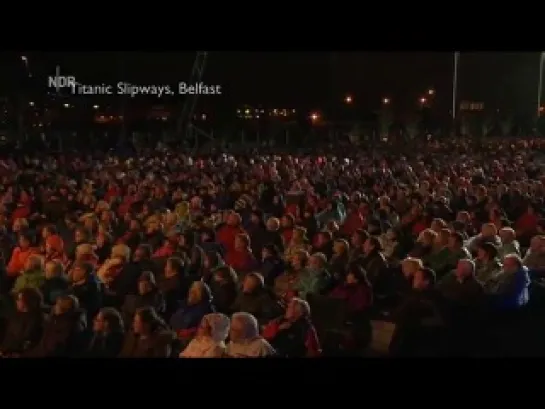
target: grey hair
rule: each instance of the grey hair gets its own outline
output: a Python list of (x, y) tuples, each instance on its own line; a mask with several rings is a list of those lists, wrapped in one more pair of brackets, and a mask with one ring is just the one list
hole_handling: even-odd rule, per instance
[(230, 323), (229, 319), (226, 315), (219, 313), (212, 313), (204, 316), (202, 320), (210, 327), (211, 333), (211, 337), (214, 341), (219, 342), (224, 342), (227, 338), (229, 333)]
[(507, 260), (505, 259), (510, 259), (515, 260), (515, 261), (519, 267), (519, 268), (523, 266), (524, 264), (521, 258), (518, 254), (514, 253), (511, 253), (504, 256), (503, 261)]
[(303, 317), (309, 317), (311, 313), (310, 306), (308, 302), (300, 298), (294, 297), (296, 298), (292, 298), (291, 302), (292, 302), (299, 308), (301, 313)]
[(476, 267), (474, 261), (468, 258), (462, 258), (464, 259), (460, 259), (459, 262), (463, 262), (465, 264), (470, 266), (471, 272), (473, 274), (475, 274)]
[(236, 320), (241, 322), (244, 328), (244, 334), (241, 339), (248, 340), (255, 338), (259, 336), (259, 327), (257, 319), (252, 315), (246, 312), (237, 312), (232, 315), (231, 322)]

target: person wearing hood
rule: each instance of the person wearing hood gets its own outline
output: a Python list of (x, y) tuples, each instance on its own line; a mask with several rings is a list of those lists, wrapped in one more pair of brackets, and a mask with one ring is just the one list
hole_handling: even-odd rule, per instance
[(215, 312), (215, 309), (212, 303), (212, 297), (210, 289), (205, 283), (198, 281), (194, 281), (189, 290), (186, 302), (174, 313), (170, 319), (170, 326), (177, 334), (178, 338), (182, 343), (186, 343), (190, 341), (196, 332), (199, 324), (203, 317), (207, 314)]
[(14, 293), (18, 293), (20, 291), (24, 288), (31, 288), (40, 289), (43, 285), (45, 281), (44, 264), (43, 257), (39, 255), (32, 255), (27, 258), (25, 262), (25, 266), (24, 270), (22, 274), (18, 276), (16, 280), (12, 290)]
[(46, 307), (50, 307), (54, 305), (58, 296), (69, 293), (68, 292), (70, 285), (68, 278), (64, 273), (63, 265), (60, 262), (51, 261), (45, 264), (45, 280), (41, 288), (41, 291), (43, 295), (43, 301)]
[(84, 311), (79, 308), (79, 303), (76, 297), (72, 295), (63, 295), (58, 297), (49, 318), (46, 323), (40, 342), (33, 348), (22, 354), (22, 357), (37, 357), (42, 358), (51, 357), (78, 357), (86, 348), (86, 335), (87, 323)]
[(185, 349), (179, 354), (180, 358), (219, 358), (225, 356), (226, 347), (225, 342), (229, 334), (230, 326), (230, 320), (226, 315), (219, 313), (212, 313), (204, 316), (199, 325), (195, 338), (193, 338)]
[(527, 267), (524, 266), (519, 256), (515, 254), (510, 254), (505, 256), (502, 270), (497, 274), (489, 279), (485, 284), (485, 291), (491, 298), (493, 308), (500, 311), (510, 311), (519, 309), (527, 305), (529, 301), (529, 292), (530, 280)]
[(249, 313), (243, 312), (238, 312), (232, 315), (230, 326), (229, 341), (226, 350), (226, 356), (234, 358), (257, 358), (274, 356), (276, 352), (272, 346), (263, 337), (259, 335), (259, 327), (257, 319)]
[(118, 356), (123, 345), (125, 332), (121, 316), (117, 310), (107, 307), (100, 310), (93, 320), (93, 334), (89, 346), (84, 356), (91, 358), (114, 358)]
[(246, 275), (242, 283), (242, 290), (238, 295), (232, 307), (232, 311), (239, 311), (246, 312), (257, 318), (260, 323), (265, 323), (278, 316), (281, 310), (279, 305), (273, 298), (269, 292), (265, 287), (264, 280), (261, 274), (252, 272)]
[(45, 322), (45, 318), (42, 309), (42, 298), (40, 293), (37, 289), (31, 288), (26, 288), (15, 294), (16, 308), (13, 314), (8, 317), (5, 333), (0, 345), (0, 357), (11, 357), (18, 356), (36, 346), (42, 335)]
[(127, 332), (119, 357), (122, 358), (167, 358), (171, 357), (174, 343), (176, 338), (174, 333), (168, 329), (167, 325), (159, 316), (152, 307), (147, 306), (136, 311), (132, 324), (132, 330)]
[(145, 271), (140, 276), (138, 280), (138, 293), (133, 295), (127, 295), (121, 310), (123, 320), (126, 326), (130, 325), (137, 310), (144, 307), (151, 307), (160, 315), (165, 313), (165, 301), (163, 295), (159, 290), (153, 273), (149, 271)]
[(487, 281), (498, 274), (501, 271), (502, 265), (498, 258), (498, 248), (493, 244), (489, 242), (484, 242), (477, 246), (477, 255), (475, 259), (476, 275), (477, 280), (486, 285)]

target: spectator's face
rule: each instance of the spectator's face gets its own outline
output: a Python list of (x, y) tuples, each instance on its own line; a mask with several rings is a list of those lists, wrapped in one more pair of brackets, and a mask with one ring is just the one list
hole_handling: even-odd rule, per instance
[(286, 320), (295, 320), (300, 317), (299, 310), (296, 303), (292, 301), (290, 301), (286, 309), (285, 316)]
[(206, 337), (212, 336), (211, 335), (212, 333), (211, 328), (206, 320), (202, 319), (204, 320), (201, 320), (200, 324), (197, 330), (197, 336)]
[(132, 231), (136, 231), (140, 229), (140, 226), (137, 220), (132, 219), (129, 224), (129, 229)]
[(315, 256), (311, 256), (309, 259), (309, 268), (315, 271), (320, 271), (322, 268), (322, 262), (320, 258)]
[(284, 228), (290, 228), (291, 226), (290, 220), (286, 217), (284, 215), (281, 219), (281, 226)]
[(268, 249), (264, 248), (262, 250), (262, 259), (266, 259), (270, 257), (272, 257), (272, 255), (270, 251)]
[(227, 224), (230, 226), (237, 226), (238, 224), (238, 217), (234, 214), (229, 214), (227, 218)]
[(56, 267), (55, 263), (49, 262), (45, 264), (45, 277), (46, 279), (50, 279), (56, 276)]
[(335, 242), (333, 246), (333, 249), (336, 254), (342, 254), (344, 251), (344, 247), (343, 243), (339, 242)]
[(84, 268), (81, 266), (75, 266), (72, 270), (72, 281), (75, 282), (79, 282), (85, 279), (85, 275), (86, 276)]
[(245, 294), (250, 294), (254, 292), (258, 285), (257, 281), (254, 277), (250, 276), (246, 276), (243, 282), (242, 292)]
[(231, 320), (230, 331), (229, 337), (231, 341), (236, 342), (241, 339), (244, 339), (245, 329), (245, 328), (241, 320), (235, 318)]
[(100, 333), (105, 331), (106, 329), (106, 323), (102, 314), (103, 313), (98, 313), (93, 322), (93, 331), (96, 333)]
[(20, 236), (19, 239), (19, 245), (20, 247), (25, 249), (29, 247), (30, 247), (30, 242), (24, 237)]
[(197, 304), (201, 301), (202, 297), (202, 294), (201, 287), (196, 285), (192, 285), (190, 289), (188, 295), (188, 299), (187, 301), (189, 305), (193, 305)]
[(480, 248), (477, 251), (477, 257), (475, 257), (479, 260), (483, 260), (483, 261), (488, 259), (488, 255), (486, 251), (484, 249)]
[(49, 236), (49, 232), (47, 228), (43, 228), (41, 231), (41, 236), (44, 240)]
[(138, 291), (140, 295), (145, 295), (150, 293), (153, 289), (153, 287), (149, 281), (145, 280), (140, 280), (138, 283)]
[(145, 257), (145, 252), (142, 248), (138, 247), (135, 251), (134, 256), (134, 261), (140, 261), (144, 259)]
[(84, 242), (85, 238), (85, 237), (82, 231), (78, 230), (76, 230), (74, 234), (74, 239), (76, 243), (80, 243)]
[(361, 246), (361, 242), (360, 238), (358, 234), (354, 233), (351, 237), (351, 244), (353, 247), (357, 247)]
[(420, 290), (427, 289), (429, 284), (427, 280), (425, 280), (424, 275), (421, 270), (419, 270), (414, 274), (413, 279), (413, 289)]
[(513, 274), (519, 270), (519, 266), (515, 259), (507, 257), (504, 259), (503, 268), (504, 272), (508, 273), (509, 274)]
[(469, 266), (467, 262), (462, 261), (458, 261), (457, 266), (455, 272), (456, 277), (461, 280), (471, 275), (471, 269), (470, 264)]
[(346, 277), (346, 283), (349, 284), (356, 284), (358, 282), (356, 278), (353, 273), (349, 272)]
[(254, 214), (251, 214), (251, 222), (254, 224), (259, 224), (260, 222), (260, 220), (258, 216)]

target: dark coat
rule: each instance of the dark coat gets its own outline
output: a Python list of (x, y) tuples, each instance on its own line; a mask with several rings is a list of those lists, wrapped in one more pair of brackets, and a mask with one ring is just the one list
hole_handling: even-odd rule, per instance
[(133, 317), (137, 310), (144, 307), (151, 307), (160, 315), (164, 314), (165, 310), (165, 301), (163, 295), (157, 290), (156, 290), (144, 295), (128, 295), (125, 299), (122, 309), (122, 317), (125, 324), (126, 328), (131, 328)]
[(282, 314), (281, 313), (281, 309), (279, 305), (272, 297), (266, 289), (259, 289), (251, 294), (244, 293), (240, 293), (237, 297), (233, 305), (232, 310), (236, 312), (246, 312), (251, 314), (261, 323), (266, 323)]
[(124, 334), (121, 332), (114, 332), (116, 333), (102, 334), (93, 334), (91, 341), (85, 355), (86, 357), (97, 358), (116, 358), (120, 353), (124, 343)]
[(121, 352), (120, 352), (119, 357), (124, 358), (167, 358), (171, 356), (172, 346), (176, 338), (174, 333), (165, 329), (158, 329), (157, 331), (147, 338), (143, 338), (135, 334), (131, 331), (126, 334)]
[(0, 350), (4, 355), (9, 354), (20, 354), (36, 346), (40, 340), (43, 332), (45, 319), (44, 315), (40, 312), (35, 314), (31, 313), (15, 311), (8, 319), (7, 327), (4, 338), (0, 346)]
[(85, 309), (88, 322), (92, 320), (102, 306), (102, 292), (101, 285), (94, 275), (89, 277), (85, 283), (78, 285), (72, 285), (70, 292), (78, 299), (81, 308)]
[(222, 284), (213, 281), (210, 286), (213, 298), (216, 311), (224, 314), (228, 315), (232, 313), (232, 306), (236, 299), (237, 295), (237, 286), (234, 282), (229, 282)]
[(68, 312), (61, 315), (51, 315), (47, 321), (41, 339), (37, 346), (26, 353), (22, 356), (29, 357), (78, 357), (85, 349), (86, 331), (87, 325), (86, 316), (84, 310), (77, 310)]
[(41, 289), (42, 294), (45, 305), (50, 306), (54, 305), (58, 296), (67, 294), (69, 291), (70, 285), (68, 281), (65, 277), (52, 277), (51, 279), (46, 279)]

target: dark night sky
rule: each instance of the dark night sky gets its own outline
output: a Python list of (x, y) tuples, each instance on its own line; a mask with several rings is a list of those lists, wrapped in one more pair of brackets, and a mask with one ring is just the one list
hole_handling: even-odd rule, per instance
[[(376, 109), (384, 95), (390, 97), (399, 110), (405, 111), (416, 105), (419, 97), (429, 86), (437, 90), (437, 105), (446, 112), (451, 106), (452, 53), (442, 52), (340, 52), (336, 53), (302, 52), (210, 52), (204, 79), (206, 83), (222, 84), (224, 91), (223, 100), (235, 103), (263, 103), (267, 105), (321, 107), (335, 95), (341, 101), (345, 93), (352, 94), (357, 104), (370, 109)], [(29, 52), (31, 69), (44, 77), (52, 72), (58, 63), (66, 73), (73, 73), (80, 80), (105, 82), (123, 80), (146, 83), (174, 83), (188, 79), (195, 54), (177, 52), (111, 52), (63, 53)], [(462, 52), (459, 75), (459, 99), (482, 101), (489, 107), (533, 112), (536, 102), (539, 53)], [(0, 58), (2, 88), (17, 86), (17, 81), (10, 81), (16, 71), (24, 69), (14, 53), (1, 53)]]

